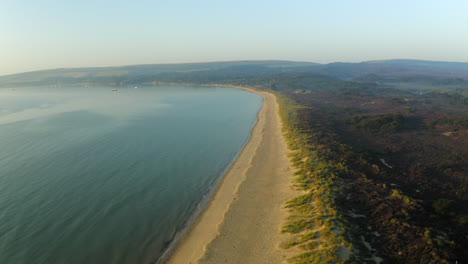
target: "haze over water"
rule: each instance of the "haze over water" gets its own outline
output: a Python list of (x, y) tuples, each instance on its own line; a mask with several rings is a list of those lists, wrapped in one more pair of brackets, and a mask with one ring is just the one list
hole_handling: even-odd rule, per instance
[(117, 92), (108, 87), (47, 88), (43, 87), (0, 89), (0, 263), (81, 263), (150, 263), (156, 260), (194, 211), (199, 203), (246, 143), (261, 105), (261, 97), (241, 90), (229, 88), (177, 86), (160, 86), (159, 87), (119, 88)]

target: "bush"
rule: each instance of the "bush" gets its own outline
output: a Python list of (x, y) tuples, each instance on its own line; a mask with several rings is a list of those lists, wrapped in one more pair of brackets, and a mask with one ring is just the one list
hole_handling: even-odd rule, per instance
[(432, 204), (432, 206), (435, 212), (439, 215), (443, 216), (451, 214), (451, 212), (452, 206), (454, 202), (453, 200), (445, 199), (437, 199), (439, 200), (435, 200)]
[(360, 115), (353, 117), (350, 121), (353, 126), (357, 128), (377, 132), (375, 131), (386, 132), (397, 132), (403, 128), (404, 118), (401, 114), (387, 114), (383, 115), (371, 116)]

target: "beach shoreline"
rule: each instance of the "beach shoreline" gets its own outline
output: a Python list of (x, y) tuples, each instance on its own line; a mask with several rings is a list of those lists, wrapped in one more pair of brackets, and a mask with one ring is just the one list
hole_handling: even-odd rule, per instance
[[(220, 176), (215, 182), (204, 196), (200, 202), (197, 206), (197, 208), (187, 221), (184, 228), (177, 233), (167, 249), (166, 248), (163, 254), (158, 258), (154, 264), (162, 264), (167, 263), (177, 249), (181, 242), (193, 227), (199, 220), (199, 217), (202, 215), (209, 205), (217, 192), (225, 177), (232, 167), (236, 162), (250, 141), (253, 134), (256, 126), (258, 122), (260, 113), (263, 106), (264, 100), (262, 95), (262, 104), (257, 114), (257, 119), (250, 129), (248, 137), (242, 148), (224, 170), (220, 174)], [(173, 83), (168, 83), (164, 85), (179, 85), (175, 83)], [(226, 86), (221, 86), (223, 87), (236, 88), (240, 87)], [(210, 87), (221, 87), (218, 85), (210, 85)], [(245, 90), (254, 93), (247, 88)], [(182, 84), (185, 85), (190, 85), (188, 84)]]
[[(263, 99), (263, 104), (258, 114), (258, 119), (251, 132), (250, 138), (217, 187), (211, 199), (201, 213), (176, 244), (174, 249), (166, 254), (168, 259), (165, 263), (173, 264), (202, 263), (282, 263), (288, 256), (279, 244), (288, 239), (288, 235), (280, 233), (281, 227), (287, 216), (287, 211), (284, 207), (284, 203), (295, 196), (295, 192), (291, 185), (292, 171), (288, 157), (288, 149), (282, 133), (282, 125), (275, 96), (271, 93), (260, 91), (245, 87), (222, 85), (214, 85), (237, 88), (261, 95)], [(251, 214), (246, 217), (245, 213)]]

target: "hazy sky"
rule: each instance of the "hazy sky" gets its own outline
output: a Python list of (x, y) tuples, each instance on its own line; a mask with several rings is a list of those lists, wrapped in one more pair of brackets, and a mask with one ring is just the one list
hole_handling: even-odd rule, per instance
[(232, 0), (131, 0), (0, 0), (0, 75), (49, 68), (188, 62), (258, 59), (278, 59), (319, 62), (346, 61), (359, 61), (380, 59), (403, 58), (468, 62), (468, 1), (464, 0)]

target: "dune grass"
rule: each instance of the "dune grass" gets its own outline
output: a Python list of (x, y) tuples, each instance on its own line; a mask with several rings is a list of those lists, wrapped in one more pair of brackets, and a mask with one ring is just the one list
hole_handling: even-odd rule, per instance
[[(280, 108), (280, 113), (283, 120), (284, 130), (289, 147), (293, 151), (290, 158), (296, 170), (294, 182), (297, 188), (304, 190), (303, 194), (292, 199), (286, 203), (286, 207), (291, 209), (288, 221), (282, 228), (282, 232), (294, 234), (294, 239), (284, 247), (297, 247), (303, 252), (287, 260), (292, 264), (335, 263), (357, 263), (352, 244), (346, 236), (348, 224), (339, 210), (335, 202), (337, 197), (342, 191), (343, 181), (336, 175), (347, 169), (343, 165), (324, 158), (322, 154), (323, 146), (311, 144), (310, 135), (299, 129), (297, 115), (297, 110), (303, 108), (281, 94), (276, 94)], [(351, 254), (339, 254), (342, 252), (348, 252)]]

